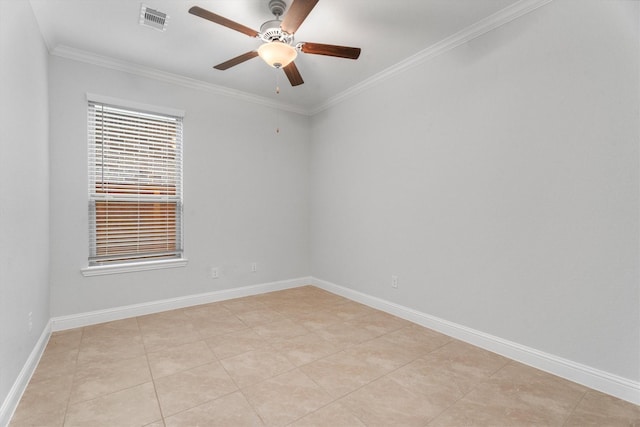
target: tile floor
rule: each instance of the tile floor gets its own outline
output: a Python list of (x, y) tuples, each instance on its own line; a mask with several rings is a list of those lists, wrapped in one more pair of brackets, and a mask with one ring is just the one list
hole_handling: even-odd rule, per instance
[(310, 286), (166, 312), (54, 333), (9, 426), (219, 426), (514, 426), (525, 425), (574, 426), (640, 426), (640, 407), (545, 373), (322, 290)]

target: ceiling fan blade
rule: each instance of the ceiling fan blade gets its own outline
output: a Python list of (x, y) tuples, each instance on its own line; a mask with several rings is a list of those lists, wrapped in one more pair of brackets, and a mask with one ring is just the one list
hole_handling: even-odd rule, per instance
[(257, 51), (250, 51), (248, 52), (212, 67), (219, 70), (225, 70), (232, 67), (244, 62), (259, 55)]
[(294, 34), (305, 19), (317, 3), (319, 0), (293, 0), (282, 22), (281, 29), (289, 34)]
[(228, 19), (204, 9), (197, 6), (194, 6), (189, 9), (189, 13), (195, 15), (231, 29), (238, 31), (251, 37), (257, 37), (258, 33), (257, 31)]
[(283, 68), (286, 75), (292, 86), (302, 85), (304, 82), (298, 69), (294, 62), (292, 62)]
[(330, 56), (351, 59), (357, 59), (361, 52), (360, 48), (342, 46), (325, 44), (305, 42), (301, 46), (301, 51), (308, 54), (314, 54)]

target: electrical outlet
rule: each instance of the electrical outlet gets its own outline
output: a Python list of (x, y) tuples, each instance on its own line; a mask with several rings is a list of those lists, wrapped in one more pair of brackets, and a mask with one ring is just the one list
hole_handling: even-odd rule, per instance
[(28, 331), (31, 332), (33, 328), (33, 325), (32, 312), (29, 312), (28, 317)]
[(219, 271), (217, 267), (212, 267), (210, 273), (212, 278), (215, 279), (219, 278)]
[(392, 275), (391, 280), (391, 284), (392, 288), (398, 288), (398, 277), (394, 275)]
[(251, 265), (251, 272), (257, 272), (257, 263), (255, 262), (254, 261)]

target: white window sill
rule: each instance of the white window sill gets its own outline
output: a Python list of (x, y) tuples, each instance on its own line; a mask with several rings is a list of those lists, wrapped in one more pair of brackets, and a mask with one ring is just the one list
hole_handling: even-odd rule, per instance
[(82, 275), (86, 277), (93, 276), (124, 273), (171, 268), (183, 267), (187, 265), (188, 260), (184, 258), (181, 259), (161, 260), (130, 263), (99, 266), (91, 266), (83, 268), (81, 270)]

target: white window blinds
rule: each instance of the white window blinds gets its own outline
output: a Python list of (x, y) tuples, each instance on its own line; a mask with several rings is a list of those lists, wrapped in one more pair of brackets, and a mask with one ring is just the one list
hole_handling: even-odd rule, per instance
[(182, 216), (182, 118), (131, 110), (111, 105), (89, 101), (88, 108), (89, 213), (89, 266), (150, 260), (182, 258), (183, 249)]

